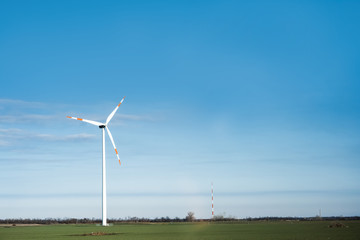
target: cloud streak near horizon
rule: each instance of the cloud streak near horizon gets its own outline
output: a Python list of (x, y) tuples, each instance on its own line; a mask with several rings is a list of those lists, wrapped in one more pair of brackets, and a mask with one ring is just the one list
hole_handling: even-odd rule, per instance
[[(60, 104), (58, 107), (56, 104), (26, 101), (17, 99), (0, 99), (0, 109), (7, 109), (11, 112), (16, 111), (16, 114), (0, 115), (0, 124), (11, 126), (10, 128), (0, 128), (0, 146), (5, 147), (10, 147), (16, 145), (22, 141), (44, 141), (59, 142), (83, 140), (87, 140), (94, 139), (95, 135), (86, 133), (64, 134), (59, 132), (55, 133), (47, 133), (49, 132), (53, 132), (57, 125), (62, 126), (67, 125), (73, 128), (75, 125), (66, 119), (66, 113), (64, 112), (60, 113), (61, 109), (69, 109), (74, 108), (74, 105), (68, 105)], [(110, 125), (123, 125), (122, 121), (155, 121), (155, 118), (148, 115), (122, 114), (117, 114), (112, 121)], [(42, 113), (29, 113), (32, 109), (44, 111)], [(93, 118), (94, 114), (88, 114)], [(30, 128), (33, 129), (32, 131), (26, 130)], [(39, 132), (35, 132), (34, 129), (39, 130)], [(95, 113), (96, 109), (93, 110)]]

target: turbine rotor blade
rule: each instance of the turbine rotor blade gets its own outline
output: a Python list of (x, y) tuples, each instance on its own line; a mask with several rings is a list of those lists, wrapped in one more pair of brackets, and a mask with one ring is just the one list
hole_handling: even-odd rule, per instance
[(106, 120), (106, 123), (105, 124), (107, 125), (113, 117), (117, 110), (124, 100), (125, 99), (125, 95), (120, 102), (116, 107), (109, 115)]
[(109, 129), (108, 128), (107, 126), (106, 128), (107, 132), (114, 148), (116, 154), (120, 165), (121, 165), (120, 159), (118, 153), (117, 149), (114, 142), (112, 135)]
[(67, 116), (67, 118), (78, 120), (83, 121), (89, 123), (93, 125), (100, 126), (105, 124), (99, 122), (85, 119), (74, 117)]

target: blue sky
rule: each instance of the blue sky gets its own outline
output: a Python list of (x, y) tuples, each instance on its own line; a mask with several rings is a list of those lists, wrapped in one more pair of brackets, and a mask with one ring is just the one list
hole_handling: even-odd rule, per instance
[(321, 208), (323, 215), (360, 215), (360, 162), (360, 80), (360, 32), (360, 3), (355, 1), (76, 1), (2, 1), (0, 5), (0, 208), (0, 218), (101, 217), (101, 131), (92, 125), (67, 119), (67, 115), (103, 122), (124, 95), (125, 100), (109, 125), (123, 163), (119, 166), (109, 140), (107, 140), (108, 218), (141, 217), (185, 217), (188, 211), (194, 211), (197, 218), (209, 218), (211, 214), (211, 181), (214, 185), (215, 214), (238, 217), (279, 216), (315, 216)]

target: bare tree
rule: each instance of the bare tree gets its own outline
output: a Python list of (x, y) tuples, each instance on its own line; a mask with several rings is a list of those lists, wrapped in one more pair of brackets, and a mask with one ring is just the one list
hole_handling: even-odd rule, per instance
[(186, 221), (191, 222), (195, 220), (194, 212), (190, 212), (192, 211), (188, 212), (187, 216), (186, 217)]

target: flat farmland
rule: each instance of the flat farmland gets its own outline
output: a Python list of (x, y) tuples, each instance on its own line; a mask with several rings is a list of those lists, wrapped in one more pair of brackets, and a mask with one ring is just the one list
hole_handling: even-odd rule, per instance
[(0, 240), (47, 239), (47, 240), (58, 239), (83, 239), (122, 239), (126, 240), (149, 239), (196, 239), (211, 240), (224, 239), (229, 240), (233, 239), (254, 240), (283, 240), (295, 239), (318, 240), (360, 240), (360, 221), (342, 221), (343, 226), (331, 228), (329, 226), (333, 222), (325, 221), (298, 222), (280, 221), (278, 222), (248, 222), (214, 223), (205, 222), (195, 223), (168, 223), (144, 224), (140, 223), (132, 224), (117, 224), (107, 227), (83, 224), (72, 225), (62, 224), (55, 225), (19, 226), (0, 226)]

